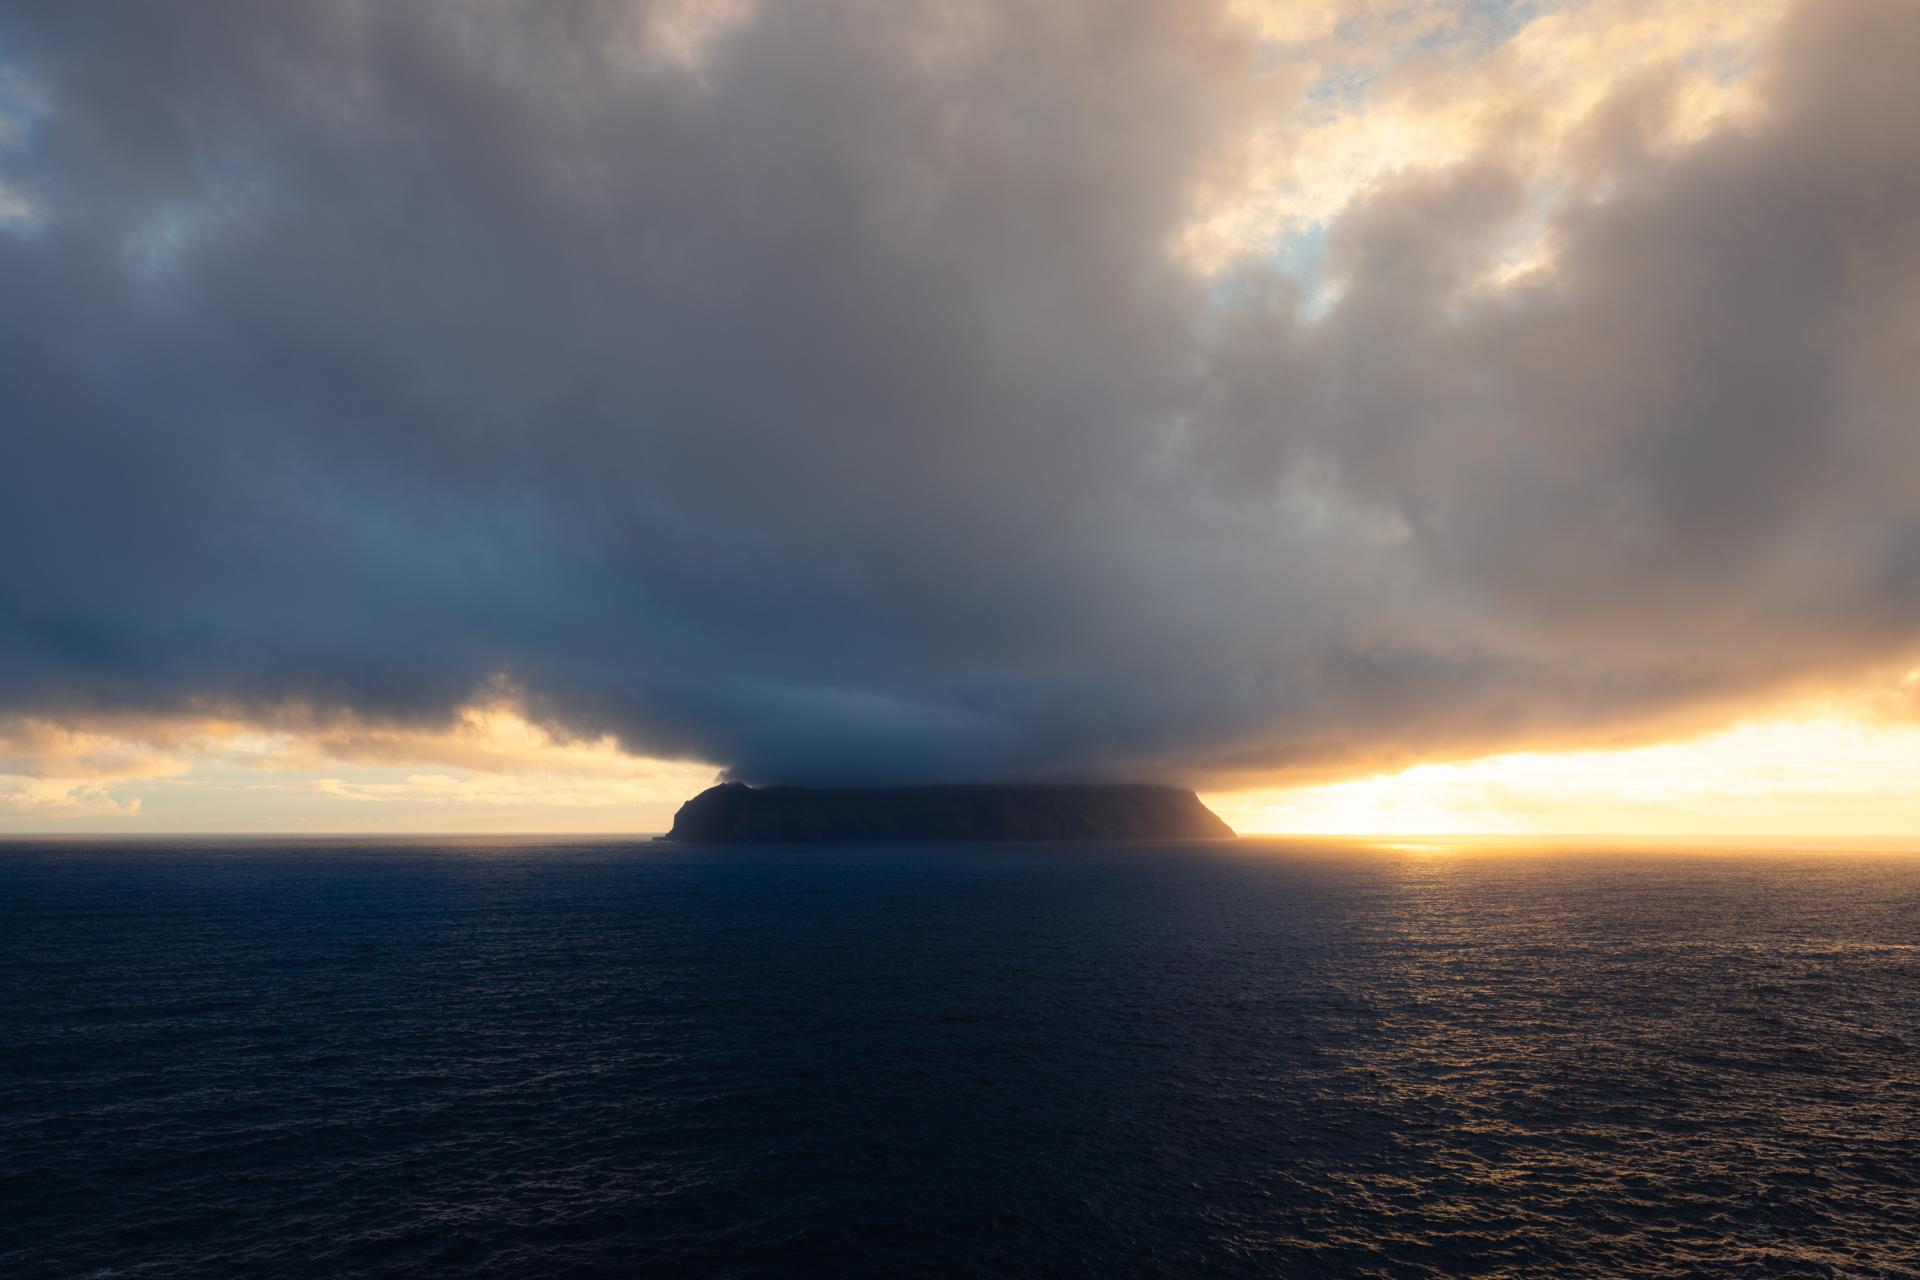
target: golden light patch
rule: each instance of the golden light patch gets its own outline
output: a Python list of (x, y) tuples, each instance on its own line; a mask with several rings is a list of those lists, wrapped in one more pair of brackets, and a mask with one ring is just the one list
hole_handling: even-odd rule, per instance
[[(303, 829), (469, 829), (494, 823), (481, 817), (511, 809), (522, 830), (662, 830), (677, 804), (716, 780), (713, 766), (630, 754), (612, 736), (571, 737), (531, 721), (501, 686), (442, 725), (407, 725), (289, 706), (254, 716), (100, 717), (75, 726), (28, 718), (0, 723), (0, 816), (18, 828), (85, 820), (145, 818), (174, 825), (155, 829), (215, 829), (232, 820)], [(249, 819), (240, 811), (251, 797), (262, 819)]]
[[(1464, 52), (1439, 39), (1461, 15), (1456, 4), (1291, 4), (1242, 0), (1232, 9), (1277, 55), (1305, 73), (1305, 96), (1269, 104), (1202, 196), (1176, 240), (1175, 253), (1199, 273), (1220, 273), (1245, 256), (1269, 252), (1286, 237), (1324, 226), (1354, 199), (1385, 182), (1415, 171), (1445, 168), (1491, 152), (1545, 193), (1565, 188), (1588, 159), (1602, 106), (1621, 92), (1660, 90), (1653, 145), (1681, 146), (1754, 113), (1758, 100), (1746, 69), (1784, 15), (1784, 0), (1730, 6), (1718, 0), (1608, 0), (1540, 14), (1503, 39), (1470, 30), (1461, 33)], [(1548, 262), (1544, 246), (1532, 240), (1504, 247), (1488, 273), (1491, 282), (1516, 279)]]
[(1449, 834), (1612, 834), (1870, 836), (1920, 831), (1920, 725), (1884, 722), (1835, 711), (1801, 717), (1754, 721), (1698, 740), (1621, 750), (1504, 754), (1467, 762), (1423, 764), (1397, 772), (1318, 786), (1243, 791), (1206, 797), (1208, 804), (1242, 834), (1444, 835)]

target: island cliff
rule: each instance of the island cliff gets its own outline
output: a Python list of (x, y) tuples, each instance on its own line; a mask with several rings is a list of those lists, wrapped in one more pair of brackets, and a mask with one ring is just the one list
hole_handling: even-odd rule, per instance
[(754, 842), (1201, 839), (1230, 838), (1235, 833), (1189, 790), (1161, 785), (969, 785), (879, 788), (750, 787), (739, 782), (714, 786), (682, 804), (667, 840), (715, 843)]

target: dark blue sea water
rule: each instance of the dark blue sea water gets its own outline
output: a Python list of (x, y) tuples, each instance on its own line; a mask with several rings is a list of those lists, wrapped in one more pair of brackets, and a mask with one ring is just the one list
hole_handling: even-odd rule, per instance
[(1920, 854), (1360, 849), (1245, 841), (1229, 847), (679, 848), (646, 843), (447, 842), (11, 843), (0, 852), (0, 1277), (660, 1275), (1920, 1276)]

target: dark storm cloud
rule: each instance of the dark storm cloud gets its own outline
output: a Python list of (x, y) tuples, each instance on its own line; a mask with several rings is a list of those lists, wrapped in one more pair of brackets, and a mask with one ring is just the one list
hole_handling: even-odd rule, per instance
[(1605, 108), (1549, 230), (1553, 271), (1499, 292), (1466, 287), (1530, 207), (1528, 178), (1491, 154), (1366, 194), (1330, 228), (1326, 313), (1270, 269), (1209, 283), (1168, 253), (1224, 146), (1254, 121), (1260, 49), (1203, 4), (764, 5), (686, 64), (648, 53), (641, 5), (22, 5), (0, 20), (15, 136), (0, 146), (0, 180), (32, 213), (0, 222), (0, 700), (15, 710), (337, 707), (366, 715), (432, 719), (505, 672), (551, 722), (791, 781), (1235, 773), (1473, 750), (1631, 729), (1895, 659), (1920, 643), (1919, 157), (1905, 123), (1920, 111), (1920, 9), (1855, 0), (1803, 6), (1763, 70), (1764, 117), (1680, 150), (1649, 145), (1659, 86), (1638, 86)]

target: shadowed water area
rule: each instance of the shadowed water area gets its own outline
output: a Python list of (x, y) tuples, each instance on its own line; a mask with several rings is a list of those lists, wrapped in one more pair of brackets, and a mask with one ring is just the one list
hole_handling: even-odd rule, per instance
[(1888, 852), (1366, 850), (1247, 840), (1232, 845), (675, 847), (649, 844), (480, 840), (0, 844), (0, 1276), (584, 1275), (1215, 1274), (1430, 1276), (1913, 1276), (1920, 1267), (1920, 856)]

